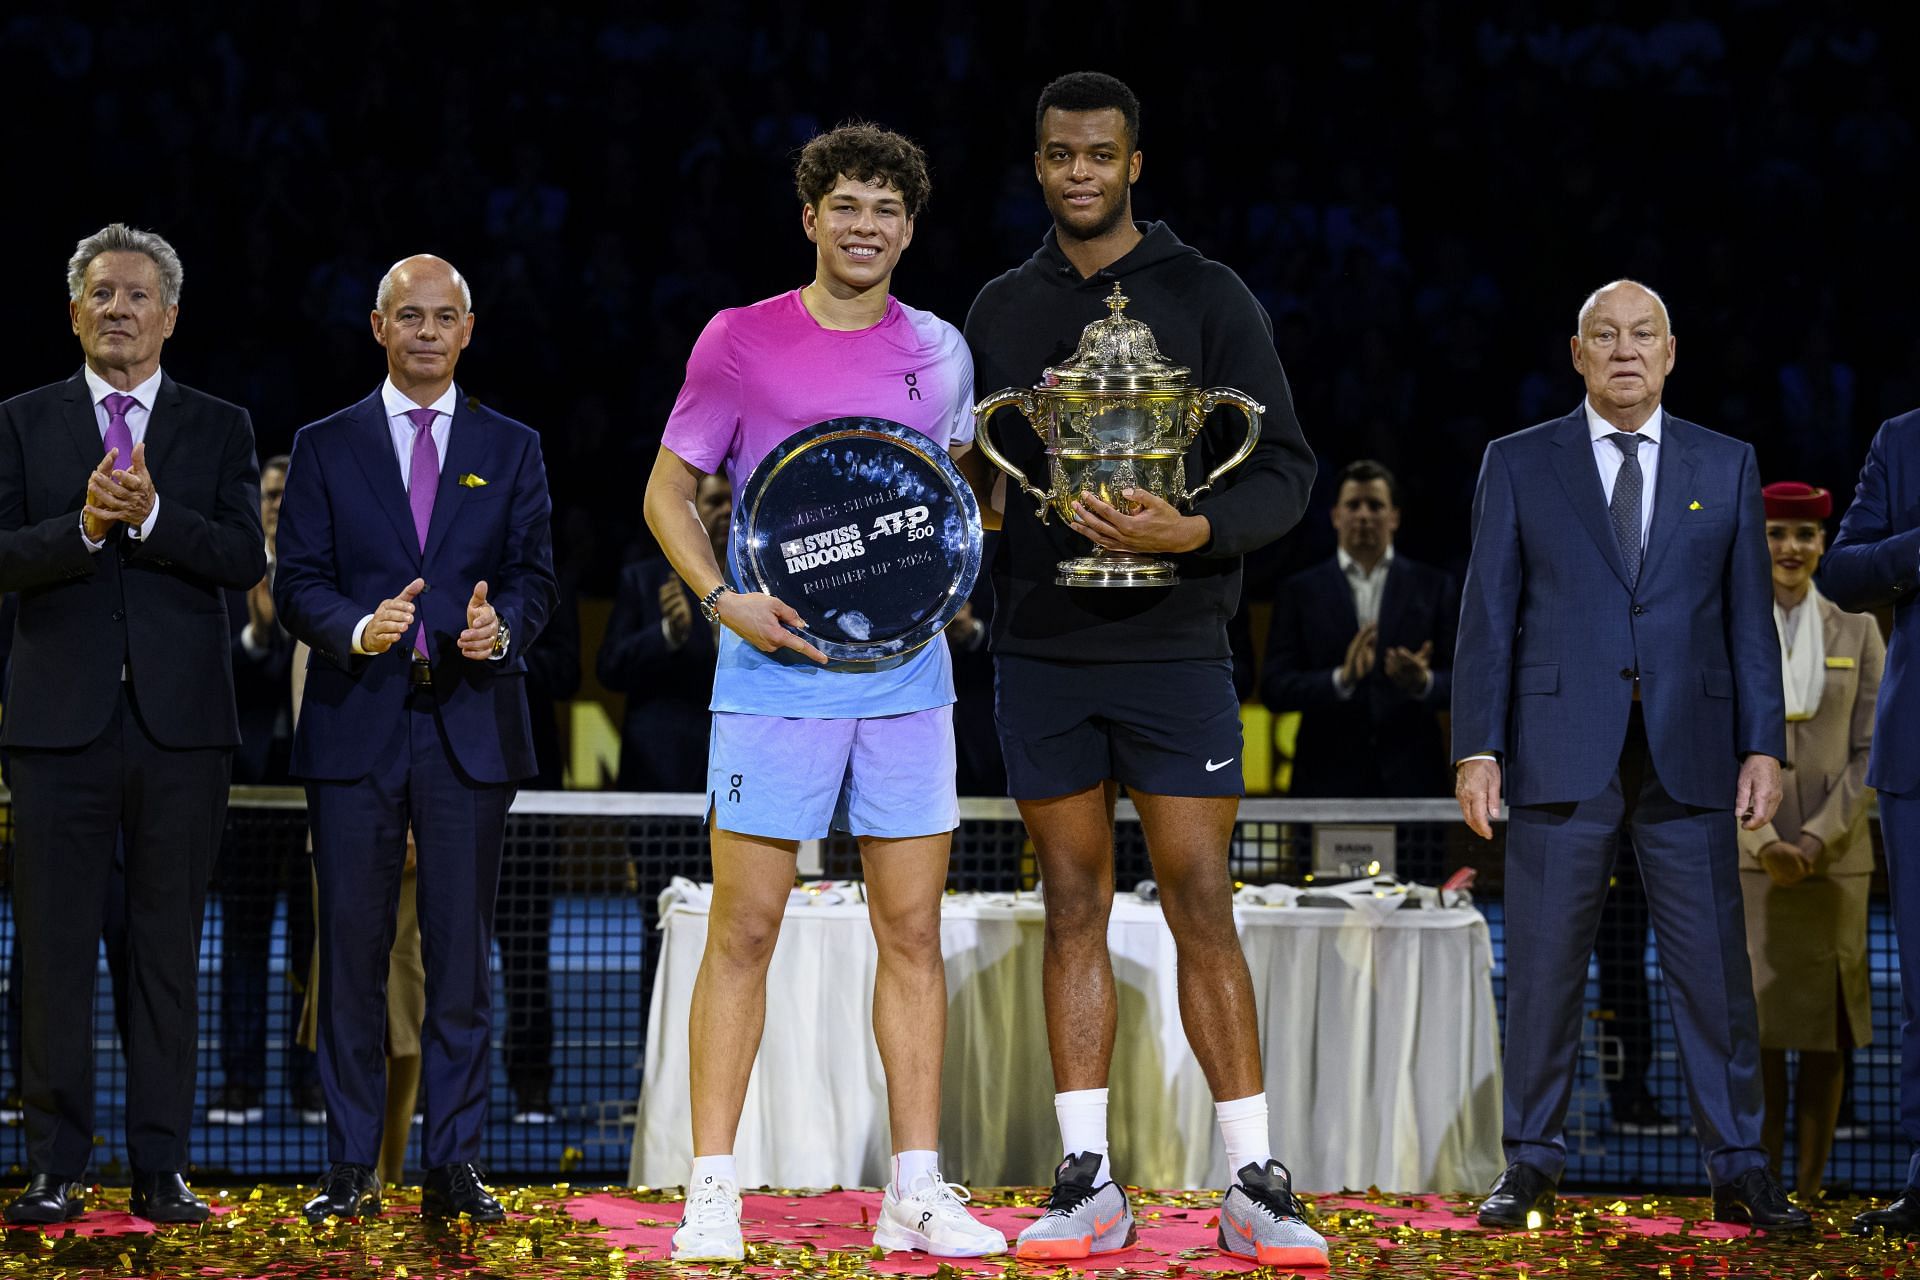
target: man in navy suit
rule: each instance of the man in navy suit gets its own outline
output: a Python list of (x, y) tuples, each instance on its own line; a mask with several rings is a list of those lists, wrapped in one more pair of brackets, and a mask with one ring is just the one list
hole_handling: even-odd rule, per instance
[(481, 1183), (476, 1164), (485, 1120), (491, 1018), (489, 956), (506, 816), (518, 782), (537, 772), (524, 683), (527, 648), (541, 632), (555, 598), (545, 472), (537, 433), (459, 394), (453, 371), (475, 328), (470, 290), (448, 262), (424, 254), (395, 263), (380, 283), (371, 331), (387, 354), (388, 378), (372, 396), (297, 433), (281, 514), (274, 598), (287, 629), (312, 648), (291, 764), (306, 782), (319, 896), (320, 1075), (327, 1102), (331, 1168), (305, 1212), (310, 1221), (379, 1213), (378, 1161), (385, 1093), (385, 982), (409, 827), (414, 835), (427, 1000), (422, 1069), (426, 1116), (423, 1214), (497, 1221), (503, 1212)]
[(164, 238), (115, 223), (80, 242), (69, 262), (70, 322), (86, 357), (78, 374), (0, 404), (0, 592), (20, 593), (4, 728), (13, 788), (13, 895), (23, 973), (23, 1091), (30, 1183), (5, 1209), (9, 1223), (55, 1223), (80, 1215), (95, 1129), (91, 1004), (99, 941), (121, 851), (127, 904), (127, 1145), (133, 1171), (132, 1212), (155, 1222), (203, 1222), (209, 1210), (184, 1183), (192, 1116), (197, 1028), (196, 966), (207, 887), (224, 820), (231, 755), (238, 738), (222, 588), (245, 588), (264, 572), (253, 436), (247, 411), (178, 384), (161, 369), (161, 352), (178, 319), (183, 264)]
[(1853, 500), (1815, 576), (1820, 591), (1842, 608), (1856, 612), (1890, 607), (1895, 621), (1879, 696), (1867, 782), (1876, 789), (1899, 948), (1903, 996), (1901, 1124), (1912, 1151), (1904, 1190), (1889, 1206), (1857, 1215), (1852, 1226), (1863, 1235), (1879, 1227), (1896, 1234), (1920, 1235), (1920, 872), (1907, 864), (1920, 856), (1920, 659), (1913, 654), (1920, 637), (1920, 493), (1920, 410), (1885, 421), (1873, 440)]
[(1505, 1144), (1510, 1163), (1479, 1211), (1482, 1224), (1516, 1228), (1550, 1212), (1565, 1157), (1563, 1122), (1571, 1091), (1587, 967), (1620, 833), (1632, 836), (1672, 999), (1677, 1039), (1719, 1219), (1781, 1230), (1810, 1226), (1765, 1164), (1755, 1002), (1745, 940), (1734, 815), (1751, 830), (1769, 821), (1779, 800), (1784, 708), (1761, 494), (1752, 447), (1666, 414), (1659, 403), (1677, 349), (1663, 301), (1640, 283), (1616, 280), (1583, 304), (1570, 352), (1588, 390), (1584, 404), (1567, 416), (1494, 441), (1485, 454), (1473, 506), (1473, 540), (1454, 664), (1453, 729), (1457, 796), (1468, 825), (1485, 839), (1507, 791)]
[(1448, 703), (1459, 597), (1452, 575), (1397, 554), (1393, 541), (1400, 522), (1397, 483), (1390, 470), (1374, 460), (1350, 462), (1340, 473), (1332, 517), (1338, 543), (1336, 557), (1290, 578), (1276, 595), (1262, 685), (1262, 699), (1274, 712), (1302, 711), (1289, 793), (1300, 797), (1405, 797), (1449, 794), (1450, 770), (1437, 716)]

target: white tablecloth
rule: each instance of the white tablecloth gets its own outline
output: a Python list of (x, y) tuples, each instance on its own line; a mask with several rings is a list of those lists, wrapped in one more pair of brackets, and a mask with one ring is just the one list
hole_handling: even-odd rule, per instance
[[(1487, 923), (1471, 908), (1376, 913), (1343, 909), (1240, 906), (1235, 918), (1254, 979), (1275, 1148), (1302, 1189), (1480, 1190), (1502, 1169), (1499, 1055)], [(770, 967), (766, 1028), (734, 1150), (745, 1186), (879, 1185), (887, 1178), (890, 1150), (882, 1069), (869, 1027), (876, 954), (863, 904), (791, 906)], [(947, 897), (941, 925), (949, 1001), (941, 1138), (945, 1176), (979, 1185), (1046, 1185), (1059, 1152), (1041, 996), (1042, 907), (1030, 897), (960, 895)], [(1158, 907), (1124, 895), (1116, 899), (1109, 932), (1119, 1002), (1119, 1030), (1110, 1082), (1110, 1136), (1117, 1175), (1132, 1184), (1158, 1187), (1224, 1186), (1228, 1176), (1207, 1086), (1179, 1023), (1173, 941)], [(679, 901), (665, 910), (630, 1177), (638, 1185), (682, 1184), (691, 1161), (686, 1015), (708, 928), (705, 907)]]

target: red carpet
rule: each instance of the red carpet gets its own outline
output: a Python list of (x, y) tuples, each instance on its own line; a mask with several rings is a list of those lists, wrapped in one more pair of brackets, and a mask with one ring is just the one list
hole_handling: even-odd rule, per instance
[[(877, 1192), (761, 1192), (745, 1201), (749, 1261), (744, 1267), (676, 1267), (665, 1261), (680, 1208), (676, 1191), (542, 1187), (501, 1189), (512, 1218), (495, 1228), (423, 1222), (414, 1193), (398, 1192), (375, 1221), (310, 1229), (296, 1216), (303, 1188), (199, 1189), (216, 1200), (216, 1217), (203, 1227), (158, 1229), (125, 1213), (125, 1189), (95, 1191), (92, 1213), (46, 1233), (19, 1227), (0, 1234), (0, 1276), (275, 1278), (573, 1277), (624, 1280), (659, 1275), (809, 1276), (837, 1280), (864, 1276), (1055, 1277), (1074, 1272), (1109, 1273), (1113, 1278), (1205, 1275), (1257, 1270), (1213, 1249), (1216, 1193), (1135, 1193), (1139, 1246), (1082, 1263), (1033, 1264), (872, 1254), (871, 1223), (880, 1201)], [(1706, 1220), (1710, 1208), (1702, 1198), (1576, 1198), (1565, 1201), (1551, 1231), (1497, 1234), (1477, 1228), (1468, 1198), (1344, 1193), (1313, 1197), (1314, 1223), (1329, 1239), (1334, 1277), (1472, 1277), (1479, 1280), (1636, 1276), (1681, 1280), (1732, 1277), (1920, 1277), (1920, 1253), (1905, 1241), (1859, 1240), (1844, 1233), (1858, 1200), (1821, 1205), (1816, 1231), (1800, 1239), (1770, 1238)], [(1039, 1190), (1014, 1188), (979, 1191), (985, 1219), (1011, 1236), (1038, 1213)]]

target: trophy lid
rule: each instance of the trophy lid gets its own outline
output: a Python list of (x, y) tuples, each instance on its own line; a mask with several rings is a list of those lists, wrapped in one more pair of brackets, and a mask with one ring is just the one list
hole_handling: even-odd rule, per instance
[(1149, 327), (1122, 314), (1129, 302), (1117, 281), (1107, 303), (1111, 315), (1086, 326), (1073, 358), (1044, 370), (1041, 387), (1091, 391), (1159, 389), (1182, 390), (1187, 388), (1189, 369), (1166, 362)]

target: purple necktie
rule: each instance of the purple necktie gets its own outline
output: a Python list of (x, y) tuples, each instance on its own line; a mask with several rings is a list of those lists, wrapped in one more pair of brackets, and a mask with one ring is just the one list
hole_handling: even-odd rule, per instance
[[(439, 461), (432, 433), (437, 412), (430, 408), (417, 408), (406, 411), (406, 415), (415, 427), (410, 469), (409, 502), (421, 551), (425, 550), (439, 477)], [(423, 621), (416, 631), (415, 649), (423, 659), (428, 656)]]
[(103, 441), (105, 450), (118, 450), (113, 469), (126, 470), (131, 468), (133, 444), (130, 428), (126, 419), (127, 412), (138, 403), (133, 396), (117, 393), (109, 393), (102, 400), (108, 414), (108, 423)]

